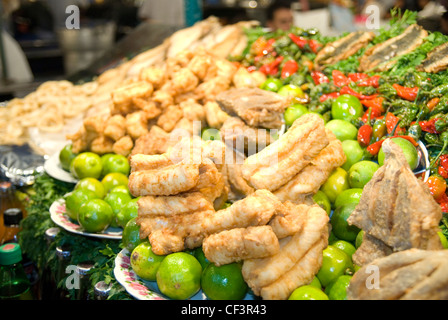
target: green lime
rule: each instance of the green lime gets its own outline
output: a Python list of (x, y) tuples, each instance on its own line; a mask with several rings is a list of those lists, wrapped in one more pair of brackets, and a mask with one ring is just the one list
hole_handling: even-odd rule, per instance
[(356, 163), (352, 165), (348, 172), (349, 185), (353, 188), (363, 188), (372, 178), (375, 173), (379, 168), (378, 164), (372, 161), (367, 160), (363, 160)]
[(317, 276), (323, 287), (327, 287), (331, 282), (339, 277), (339, 276), (351, 273), (353, 272), (353, 264), (349, 256), (345, 252), (338, 248), (330, 245), (325, 249), (323, 251), (323, 255), (322, 264), (317, 274)]
[(307, 107), (301, 104), (293, 104), (286, 108), (284, 115), (285, 123), (287, 126), (291, 126), (296, 119), (307, 113), (309, 113), (309, 111)]
[(158, 287), (161, 293), (172, 299), (181, 300), (189, 299), (199, 291), (201, 286), (201, 279), (202, 267), (198, 260), (194, 256), (184, 252), (178, 252), (167, 255), (160, 265), (156, 275), (156, 279)]
[[(409, 141), (403, 138), (397, 137), (393, 138), (390, 138), (393, 142), (397, 144), (402, 150), (407, 161), (411, 169), (412, 170), (413, 170), (417, 167), (419, 162), (419, 158), (417, 150), (413, 144)], [(384, 153), (383, 148), (381, 148), (378, 154), (378, 162), (381, 167), (384, 163), (385, 154)]]
[(283, 82), (280, 79), (276, 78), (270, 78), (272, 77), (268, 78), (261, 84), (260, 88), (264, 90), (275, 92), (276, 92), (283, 86)]
[(323, 191), (319, 190), (313, 195), (313, 199), (316, 204), (317, 204), (326, 211), (329, 216), (331, 212), (331, 203), (328, 197)]
[(219, 130), (218, 130), (215, 128), (205, 128), (201, 130), (201, 136), (202, 140), (206, 141), (211, 140), (215, 140), (220, 141), (221, 139)]
[(80, 207), (78, 214), (78, 221), (81, 226), (88, 232), (94, 233), (101, 232), (108, 228), (112, 221), (114, 217), (112, 209), (108, 203), (101, 199), (94, 199), (88, 201)]
[(351, 188), (343, 191), (338, 195), (335, 201), (335, 208), (340, 207), (338, 206), (344, 205), (350, 203), (356, 203), (356, 205), (360, 201), (363, 189), (359, 188)]
[(328, 296), (320, 289), (310, 285), (305, 285), (295, 289), (291, 294), (288, 300), (329, 300)]
[(348, 218), (355, 209), (357, 205), (356, 203), (349, 203), (336, 208), (333, 213), (330, 219), (330, 222), (332, 226), (332, 231), (334, 232), (335, 236), (342, 240), (351, 241), (355, 241), (356, 237), (359, 233), (360, 229), (354, 225), (349, 225), (347, 221)]
[(351, 275), (341, 275), (336, 279), (329, 284), (325, 289), (325, 292), (328, 296), (330, 300), (347, 300), (347, 289), (349, 285), (350, 281), (352, 277)]
[(195, 257), (200, 263), (203, 269), (204, 270), (210, 263), (210, 261), (206, 258), (204, 253), (202, 249), (202, 247), (198, 247), (193, 250), (193, 254)]
[(362, 160), (364, 155), (364, 150), (361, 146), (358, 141), (354, 140), (346, 140), (342, 141), (342, 148), (346, 156), (346, 162), (341, 166), (344, 170), (349, 171), (350, 167), (354, 164)]
[(61, 150), (59, 154), (59, 160), (61, 164), (61, 166), (65, 171), (69, 171), (71, 162), (77, 155), (78, 154), (73, 153), (72, 148), (72, 144), (66, 144)]
[(75, 190), (80, 189), (87, 189), (92, 191), (96, 194), (98, 198), (104, 198), (105, 194), (104, 185), (97, 179), (89, 177), (79, 180), (75, 186)]
[(122, 243), (124, 247), (124, 248), (128, 249), (129, 252), (132, 252), (135, 247), (141, 243), (145, 241), (145, 240), (140, 238), (140, 233), (139, 231), (140, 227), (136, 221), (136, 218), (131, 218), (128, 222), (123, 229), (122, 236)]
[(291, 84), (285, 84), (287, 85), (283, 85), (278, 91), (277, 94), (281, 95), (282, 96), (294, 98), (295, 97), (303, 97), (304, 95), (304, 93), (302, 89), (298, 86)]
[(100, 181), (104, 184), (105, 192), (107, 193), (115, 187), (122, 185), (127, 186), (129, 181), (127, 176), (121, 173), (117, 172), (110, 173), (103, 177), (104, 178)]
[(363, 239), (364, 233), (366, 233), (362, 230), (360, 230), (357, 235), (355, 239), (355, 247), (358, 248), (361, 246)]
[(139, 198), (135, 198), (130, 200), (126, 203), (124, 205), (118, 213), (117, 212), (116, 218), (118, 226), (124, 228), (130, 220), (137, 217), (138, 215), (138, 202)]
[(240, 300), (245, 297), (248, 287), (242, 275), (241, 268), (241, 264), (237, 263), (232, 263), (219, 266), (210, 263), (205, 269), (202, 274), (201, 281), (201, 288), (208, 298), (212, 300)]
[(116, 227), (120, 226), (118, 224), (117, 217), (119, 213), (124, 207), (128, 202), (132, 200), (132, 197), (128, 194), (121, 192), (110, 192), (104, 197), (104, 201), (105, 201), (109, 204), (113, 211), (114, 217), (113, 221), (111, 223), (111, 227)]
[(313, 286), (319, 289), (322, 289), (322, 286), (318, 278), (315, 276), (309, 285), (312, 286)]
[(334, 235), (333, 231), (330, 231), (328, 242), (329, 243), (331, 243), (339, 240), (341, 239), (339, 239)]
[(342, 250), (343, 251), (351, 258), (353, 254), (354, 254), (356, 250), (355, 246), (351, 243), (347, 241), (343, 240), (338, 240), (329, 244), (336, 247)]
[(363, 115), (364, 110), (363, 106), (358, 98), (354, 96), (347, 94), (343, 94), (335, 99), (332, 103), (331, 109), (332, 119), (340, 119), (349, 121), (357, 119)]
[(348, 180), (348, 172), (343, 169), (339, 167), (334, 170), (330, 175), (326, 182), (322, 185), (320, 190), (324, 192), (327, 196), (331, 203), (333, 208), (337, 197), (341, 192), (345, 190), (350, 188)]
[(78, 213), (81, 206), (85, 203), (90, 200), (99, 198), (96, 193), (91, 190), (85, 189), (76, 189), (65, 197), (66, 213), (70, 218), (76, 221), (78, 220)]
[(92, 152), (84, 152), (79, 154), (71, 161), (70, 166), (70, 172), (74, 177), (78, 179), (82, 179), (88, 177), (96, 178), (96, 179), (100, 178), (102, 170), (102, 164), (101, 159), (99, 155)]
[(123, 155), (119, 154), (106, 154), (101, 157), (103, 169), (102, 170), (102, 176), (104, 176), (110, 173), (114, 172), (118, 172), (128, 176), (130, 172), (130, 164), (128, 160), (128, 158)]
[(355, 140), (357, 139), (358, 129), (353, 124), (348, 121), (340, 119), (335, 119), (328, 121), (325, 126), (327, 129), (334, 133), (337, 138), (341, 141), (350, 140)]
[(157, 255), (153, 252), (149, 241), (146, 241), (139, 244), (133, 249), (130, 260), (131, 266), (136, 275), (145, 280), (155, 281), (157, 272), (166, 255)]
[(445, 235), (440, 231), (439, 230), (438, 234), (440, 238), (442, 245), (444, 249), (448, 249), (448, 241)]

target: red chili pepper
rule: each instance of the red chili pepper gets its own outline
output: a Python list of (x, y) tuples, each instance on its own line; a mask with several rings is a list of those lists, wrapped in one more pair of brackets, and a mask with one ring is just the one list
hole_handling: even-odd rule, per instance
[(382, 115), (382, 112), (378, 108), (372, 107), (366, 110), (361, 119), (365, 124), (366, 122), (367, 124), (368, 120), (370, 114), (370, 119), (376, 119)]
[(442, 176), (444, 179), (448, 179), (448, 170), (443, 167), (444, 166), (439, 166), (438, 169), (438, 174)]
[(439, 204), (441, 208), (443, 213), (447, 213), (448, 211), (448, 195), (445, 193), (444, 193), (436, 200)]
[(427, 104), (427, 107), (432, 111), (435, 107), (436, 106), (437, 106), (440, 101), (441, 100), (437, 97), (434, 97), (436, 98), (432, 98)]
[(362, 147), (367, 147), (369, 144), (371, 140), (373, 130), (371, 126), (369, 124), (365, 124), (360, 127), (358, 131), (357, 140)]
[(328, 78), (324, 73), (317, 71), (312, 71), (311, 74), (311, 76), (313, 80), (316, 85), (323, 83), (329, 83), (329, 79)]
[(299, 46), (300, 49), (303, 49), (308, 43), (308, 39), (304, 38), (305, 37), (298, 36), (292, 33), (289, 33), (288, 36), (295, 44)]
[(447, 171), (448, 169), (448, 155), (446, 154), (444, 154), (439, 157), (439, 165), (446, 169)]
[(362, 104), (368, 108), (374, 108), (379, 110), (382, 112), (384, 112), (383, 104), (384, 98), (382, 97), (376, 97), (372, 99), (366, 99), (360, 100), (361, 104)]
[(367, 74), (363, 73), (350, 73), (349, 72), (348, 77), (352, 82), (357, 82), (361, 80), (369, 78), (369, 76)]
[(324, 94), (319, 98), (320, 102), (322, 102), (326, 101), (326, 100), (331, 98), (334, 99), (341, 95), (340, 94), (339, 92), (334, 92), (332, 93)]
[(373, 156), (378, 154), (385, 139), (381, 140), (380, 140), (368, 146), (366, 150)]
[(332, 72), (333, 82), (335, 86), (340, 87), (348, 85), (350, 83), (350, 79), (345, 76), (344, 73), (338, 70), (333, 70)]
[(254, 66), (250, 66), (246, 68), (248, 72), (251, 72), (256, 71), (256, 67)]
[(376, 75), (373, 76), (359, 80), (357, 83), (358, 86), (363, 87), (371, 86), (377, 88), (379, 85), (379, 81), (381, 77), (382, 76)]
[(435, 127), (435, 122), (436, 122), (438, 118), (435, 118), (430, 120), (424, 121), (422, 121), (418, 122), (423, 132), (424, 131), (430, 133), (438, 133)]
[(355, 91), (349, 87), (347, 86), (341, 87), (340, 94), (349, 94), (354, 96), (361, 100), (365, 100), (374, 99), (378, 96), (375, 94), (370, 96), (361, 94)]
[(316, 53), (321, 49), (322, 45), (322, 44), (317, 41), (313, 39), (310, 39), (308, 43), (313, 53)]
[(386, 123), (387, 133), (390, 134), (395, 130), (395, 134), (403, 133), (407, 130), (404, 128), (400, 128), (402, 127), (397, 126), (398, 121), (399, 123), (399, 118), (390, 112), (389, 111), (386, 115), (386, 120), (385, 118)]
[(426, 184), (429, 188), (430, 193), (433, 195), (434, 199), (438, 200), (441, 197), (445, 194), (447, 186), (446, 182), (441, 176), (435, 175), (431, 175), (426, 182)]
[(395, 84), (392, 85), (395, 90), (397, 91), (397, 95), (404, 99), (409, 101), (413, 101), (416, 99), (419, 89), (418, 87), (408, 88), (410, 87), (405, 87), (395, 83)]
[(259, 71), (260, 71), (267, 75), (275, 75), (278, 71), (278, 67), (283, 60), (283, 56), (280, 56), (275, 59), (275, 60), (260, 67)]
[(418, 146), (418, 144), (411, 136), (403, 135), (396, 135), (393, 137), (397, 137), (405, 139), (412, 143), (414, 146)]
[(286, 78), (292, 75), (297, 72), (298, 68), (298, 65), (296, 61), (294, 60), (287, 60), (283, 66), (281, 76), (282, 79)]

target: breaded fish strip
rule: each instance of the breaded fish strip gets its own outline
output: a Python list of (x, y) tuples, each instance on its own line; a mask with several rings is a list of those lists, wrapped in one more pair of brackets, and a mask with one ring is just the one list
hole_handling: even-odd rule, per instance
[(173, 195), (190, 190), (196, 185), (199, 179), (199, 164), (185, 164), (180, 162), (160, 169), (137, 171), (132, 172), (129, 177), (129, 189), (132, 195), (136, 196), (159, 195)]
[(314, 159), (329, 143), (326, 133), (323, 120), (315, 114), (309, 113), (296, 120), (288, 131), (277, 140), (259, 152), (247, 158), (242, 167), (242, 174), (244, 178), (250, 185), (256, 189), (266, 189), (272, 191), (277, 189), (286, 183), (298, 173)]
[[(317, 206), (313, 206), (309, 210), (302, 212), (298, 212), (304, 221), (302, 229), (293, 235), (280, 240), (280, 251), (276, 254), (267, 258), (257, 259), (249, 259), (244, 261), (242, 271), (244, 279), (256, 295), (262, 295), (263, 298), (271, 298), (271, 294), (266, 294), (263, 289), (276, 283), (273, 287), (284, 286), (288, 290), (280, 289), (274, 289), (276, 298), (281, 299), (287, 299), (294, 289), (311, 281), (313, 276), (317, 273), (321, 265), (321, 259), (312, 259), (313, 263), (309, 264), (305, 263), (308, 276), (302, 281), (295, 281), (289, 284), (283, 283), (290, 278), (294, 278), (300, 280), (300, 275), (296, 275), (297, 271), (303, 272), (302, 264), (296, 267), (312, 251), (316, 250), (321, 257), (322, 251), (328, 244), (328, 227), (329, 217), (323, 209)], [(288, 276), (282, 277), (289, 272), (291, 272)]]
[(342, 144), (331, 131), (327, 130), (327, 136), (330, 144), (322, 150), (316, 158), (312, 159), (310, 163), (294, 177), (288, 182), (273, 193), (282, 201), (292, 201), (298, 203), (300, 203), (305, 196), (315, 194), (335, 169), (343, 165), (346, 160), (346, 156), (342, 148)]
[(213, 205), (201, 192), (189, 192), (173, 196), (144, 196), (139, 198), (138, 202), (138, 214), (140, 217), (161, 215), (166, 216), (171, 216), (177, 214), (188, 214), (200, 211), (213, 210)]
[(168, 156), (167, 154), (156, 155), (137, 154), (130, 156), (130, 162), (131, 172), (149, 170), (160, 169), (170, 165), (174, 164)]
[(270, 226), (255, 226), (246, 228), (237, 228), (210, 235), (203, 241), (202, 248), (206, 258), (211, 262), (218, 266), (247, 259), (256, 258), (264, 258), (273, 255), (279, 251), (279, 244), (278, 239)]

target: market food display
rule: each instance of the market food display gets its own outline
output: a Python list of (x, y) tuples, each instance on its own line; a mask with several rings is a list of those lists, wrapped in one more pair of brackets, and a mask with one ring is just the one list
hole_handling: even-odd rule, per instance
[[(61, 165), (80, 181), (71, 194), (78, 195), (66, 213), (91, 233), (101, 232), (110, 225), (123, 229), (121, 259), (129, 256), (128, 273), (149, 284), (162, 298), (189, 299), (201, 293), (208, 299), (242, 299), (250, 294), (268, 300), (323, 299), (338, 300), (352, 299), (447, 298), (446, 286), (435, 289), (434, 283), (441, 275), (446, 256), (444, 249), (447, 233), (448, 126), (448, 76), (446, 59), (447, 37), (437, 32), (432, 33), (415, 24), (415, 13), (405, 12), (401, 17), (394, 14), (389, 28), (374, 32), (358, 31), (335, 37), (324, 37), (316, 30), (305, 30), (295, 27), (288, 31), (268, 31), (251, 22), (221, 27), (211, 18), (174, 34), (161, 45), (100, 76), (94, 83), (98, 91), (100, 79), (108, 77), (115, 83), (109, 87), (103, 108), (86, 108), (77, 132), (66, 137), (71, 141), (61, 155)], [(382, 290), (365, 290), (365, 269), (372, 264), (380, 266)], [(415, 272), (413, 284), (396, 286), (395, 274), (403, 267)], [(104, 220), (88, 225), (87, 212), (110, 212)], [(109, 157), (125, 159), (121, 163), (107, 164)], [(218, 284), (212, 273), (228, 279)], [(106, 177), (113, 174), (117, 181), (108, 183)], [(230, 286), (238, 287), (238, 294), (230, 293)], [(119, 78), (109, 75), (119, 71), (124, 73)], [(403, 259), (409, 259), (409, 265), (403, 266)], [(421, 278), (434, 272), (426, 281)]]

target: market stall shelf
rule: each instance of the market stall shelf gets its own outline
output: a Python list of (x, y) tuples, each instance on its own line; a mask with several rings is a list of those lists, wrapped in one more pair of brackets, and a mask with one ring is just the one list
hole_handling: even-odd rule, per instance
[[(136, 275), (131, 266), (130, 258), (131, 254), (128, 249), (124, 249), (118, 253), (115, 259), (114, 275), (117, 280), (126, 290), (133, 297), (138, 300), (170, 300), (162, 294), (158, 288), (156, 281), (147, 281), (142, 279)], [(190, 298), (190, 300), (207, 300), (206, 296), (201, 289), (197, 294)], [(248, 292), (243, 300), (254, 300), (257, 298), (252, 294)]]
[(46, 160), (44, 164), (44, 169), (48, 174), (49, 175), (55, 179), (66, 182), (70, 183), (74, 183), (74, 184), (78, 182), (78, 179), (74, 178), (72, 174), (62, 168), (59, 158), (59, 152), (58, 152), (56, 153), (55, 153)]
[(106, 239), (112, 239), (121, 240), (122, 236), (122, 229), (118, 228), (108, 227), (104, 232), (100, 233), (93, 233), (85, 232), (80, 225), (69, 218), (66, 214), (66, 208), (64, 199), (57, 199), (50, 207), (50, 216), (53, 222), (60, 227), (69, 232), (84, 236), (91, 237)]

